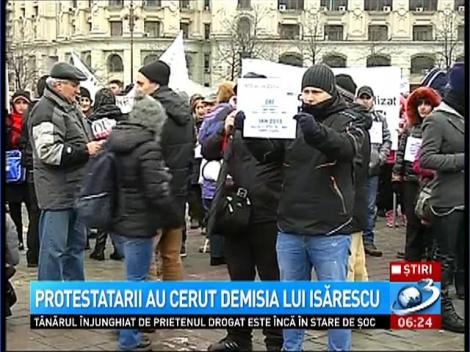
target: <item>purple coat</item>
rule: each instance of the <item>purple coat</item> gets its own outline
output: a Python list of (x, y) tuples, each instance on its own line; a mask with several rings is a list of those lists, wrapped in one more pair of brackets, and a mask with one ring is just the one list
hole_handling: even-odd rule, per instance
[[(206, 115), (204, 119), (198, 135), (198, 140), (201, 145), (205, 142), (208, 137), (221, 130), (224, 126), (225, 119), (234, 109), (230, 104), (226, 103), (222, 103), (217, 105), (213, 111)], [(202, 199), (213, 199), (215, 194), (216, 188), (216, 182), (208, 180), (203, 180), (202, 191)]]

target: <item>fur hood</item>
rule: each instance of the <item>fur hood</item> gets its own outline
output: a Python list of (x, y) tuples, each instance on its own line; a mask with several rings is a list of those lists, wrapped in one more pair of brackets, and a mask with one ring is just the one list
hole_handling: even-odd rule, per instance
[(420, 100), (425, 99), (430, 102), (430, 103), (434, 110), (441, 102), (441, 98), (439, 94), (433, 89), (429, 87), (419, 87), (411, 93), (407, 100), (406, 104), (406, 108), (407, 122), (409, 126), (419, 125), (422, 121), (418, 114), (417, 105)]
[(132, 123), (140, 124), (146, 128), (154, 133), (158, 142), (164, 125), (167, 119), (167, 116), (163, 107), (160, 102), (148, 95), (137, 95), (135, 96), (135, 100), (133, 108), (129, 115), (128, 121)]
[(159, 144), (163, 127), (167, 117), (161, 104), (153, 98), (149, 96), (136, 95), (133, 110), (130, 112), (128, 120), (120, 122), (114, 127), (108, 140), (108, 144), (111, 149), (117, 152), (128, 152), (132, 150), (137, 146), (143, 143), (153, 139)]

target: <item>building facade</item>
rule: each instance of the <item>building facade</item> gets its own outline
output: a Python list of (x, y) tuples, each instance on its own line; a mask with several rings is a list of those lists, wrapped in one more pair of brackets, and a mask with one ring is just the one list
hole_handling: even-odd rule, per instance
[[(73, 50), (103, 82), (116, 78), (130, 84), (140, 66), (156, 59), (171, 43), (179, 32), (183, 31), (188, 69), (193, 80), (207, 86), (216, 85), (220, 80), (238, 77), (240, 58), (253, 57), (297, 65), (307, 66), (314, 62), (324, 62), (334, 67), (375, 66), (393, 65), (401, 68), (403, 78), (416, 85), (427, 70), (435, 66), (445, 67), (458, 60), (462, 60), (464, 53), (464, 0), (178, 0), (68, 0), (63, 1), (45, 0), (15, 0), (7, 2), (7, 52), (10, 75), (24, 76), (28, 81), (48, 71), (56, 61), (69, 61)], [(13, 85), (16, 79), (11, 76), (10, 81)]]

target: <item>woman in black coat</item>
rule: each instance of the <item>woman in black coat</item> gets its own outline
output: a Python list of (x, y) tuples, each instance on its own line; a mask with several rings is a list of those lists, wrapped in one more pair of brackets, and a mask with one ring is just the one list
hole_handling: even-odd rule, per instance
[[(9, 151), (21, 149), (20, 142), (24, 124), (23, 123), (25, 115), (31, 102), (30, 94), (26, 91), (16, 91), (11, 98), (12, 113), (6, 117), (6, 149)], [(22, 180), (15, 183), (7, 183), (5, 190), (5, 197), (8, 204), (11, 216), (15, 224), (18, 236), (19, 249), (24, 251), (22, 211), (22, 203), (25, 203), (29, 213), (30, 206), (28, 189), (26, 180)]]
[[(97, 141), (106, 139), (117, 122), (125, 120), (126, 116), (124, 115), (116, 104), (116, 99), (110, 88), (102, 88), (95, 94), (95, 102), (93, 106), (93, 111), (87, 119), (95, 141)], [(90, 255), (90, 258), (95, 260), (102, 261), (105, 259), (104, 252), (105, 250), (108, 233), (98, 229), (96, 237), (95, 247), (93, 251)], [(116, 260), (122, 259), (122, 254), (118, 252), (113, 242), (114, 251), (109, 258)]]
[[(158, 229), (168, 226), (182, 226), (175, 210), (175, 203), (171, 196), (169, 183), (171, 176), (163, 160), (160, 144), (160, 135), (166, 116), (160, 103), (148, 96), (137, 97), (133, 110), (129, 116), (129, 120), (119, 123), (113, 130), (105, 146), (116, 156), (117, 184), (117, 204), (111, 232), (115, 242), (123, 249), (127, 280), (132, 281), (144, 281), (148, 274), (152, 258), (155, 237)], [(120, 330), (119, 347), (123, 350), (132, 350), (138, 348), (143, 348), (150, 345), (150, 341), (136, 330)]]

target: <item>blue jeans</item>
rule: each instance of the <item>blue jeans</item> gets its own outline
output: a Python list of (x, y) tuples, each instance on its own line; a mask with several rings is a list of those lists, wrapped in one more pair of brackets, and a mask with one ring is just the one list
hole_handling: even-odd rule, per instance
[[(310, 281), (312, 268), (314, 268), (319, 281), (346, 281), (348, 269), (349, 251), (351, 240), (350, 235), (343, 234), (332, 236), (306, 236), (282, 232), (278, 232), (276, 247), (280, 271), (281, 281)], [(349, 351), (351, 348), (351, 330), (340, 329), (328, 330), (328, 351)], [(305, 330), (301, 329), (284, 329), (283, 334), (284, 340), (283, 351), (301, 351), (305, 334)]]
[(363, 234), (364, 244), (374, 244), (374, 232), (376, 217), (376, 200), (379, 180), (379, 176), (372, 176), (367, 179), (368, 214), (367, 219), (367, 227)]
[(41, 242), (39, 255), (38, 276), (38, 281), (75, 281), (84, 280), (84, 252), (86, 244), (86, 227), (84, 223), (80, 221), (74, 209), (69, 209), (56, 211), (50, 210), (42, 210), (39, 222), (40, 240)]
[[(140, 238), (120, 236), (114, 236), (122, 247), (124, 252), (124, 259), (126, 270), (126, 276), (128, 281), (144, 281), (148, 274), (152, 258), (154, 243), (154, 238)], [(139, 346), (141, 336), (138, 330), (134, 329), (126, 330), (122, 329), (119, 334), (119, 348), (122, 350), (131, 350), (136, 348)]]

